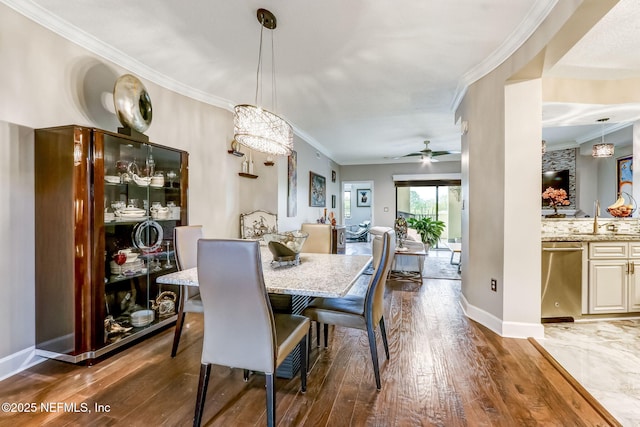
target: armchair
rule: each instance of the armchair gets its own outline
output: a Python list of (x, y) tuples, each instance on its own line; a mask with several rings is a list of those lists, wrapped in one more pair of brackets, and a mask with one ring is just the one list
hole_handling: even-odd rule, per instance
[(269, 233), (275, 233), (278, 231), (277, 220), (277, 215), (273, 213), (263, 210), (256, 210), (249, 213), (241, 214), (240, 217), (240, 237), (243, 239), (249, 239), (262, 240), (262, 235)]
[(371, 227), (371, 222), (368, 220), (364, 221), (358, 225), (357, 231), (345, 230), (347, 240), (351, 240), (358, 241), (367, 242), (369, 235), (369, 231)]

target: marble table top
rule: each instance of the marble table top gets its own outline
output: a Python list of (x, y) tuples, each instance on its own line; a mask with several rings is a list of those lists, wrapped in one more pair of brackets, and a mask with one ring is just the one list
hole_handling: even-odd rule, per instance
[[(268, 293), (310, 296), (329, 297), (344, 297), (372, 260), (371, 256), (365, 255), (347, 255), (304, 253), (300, 254), (300, 264), (295, 266), (285, 266), (275, 268), (271, 266), (272, 254), (266, 247), (261, 247), (261, 253), (263, 272), (266, 289)], [(157, 283), (192, 286), (198, 286), (197, 267), (164, 275), (157, 278)]]

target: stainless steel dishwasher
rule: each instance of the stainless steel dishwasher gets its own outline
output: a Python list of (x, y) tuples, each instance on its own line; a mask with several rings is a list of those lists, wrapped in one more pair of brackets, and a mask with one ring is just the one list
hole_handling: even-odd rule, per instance
[(541, 316), (544, 321), (574, 321), (576, 317), (580, 317), (582, 313), (581, 295), (582, 291), (582, 280), (583, 244), (579, 242), (542, 242), (542, 305)]

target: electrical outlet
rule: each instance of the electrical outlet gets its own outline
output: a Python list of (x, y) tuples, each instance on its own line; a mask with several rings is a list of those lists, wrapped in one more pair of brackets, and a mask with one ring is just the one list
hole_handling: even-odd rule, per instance
[(495, 292), (497, 292), (497, 280), (492, 278), (491, 281), (491, 290)]

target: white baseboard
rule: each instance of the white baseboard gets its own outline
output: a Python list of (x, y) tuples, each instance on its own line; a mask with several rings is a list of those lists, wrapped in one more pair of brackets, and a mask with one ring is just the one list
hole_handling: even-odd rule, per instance
[(506, 322), (490, 313), (475, 306), (468, 303), (464, 295), (461, 294), (460, 304), (466, 316), (471, 319), (483, 325), (502, 337), (517, 338), (525, 339), (531, 337), (538, 339), (544, 338), (544, 326), (540, 323)]
[(35, 346), (33, 346), (12, 354), (0, 359), (0, 381), (1, 381), (39, 363), (45, 361), (46, 359), (36, 355)]

